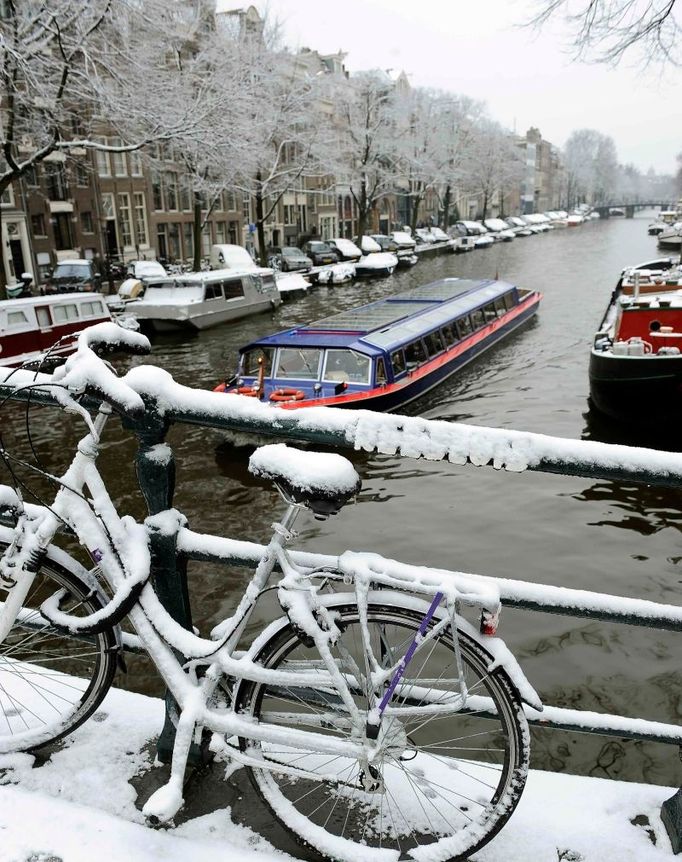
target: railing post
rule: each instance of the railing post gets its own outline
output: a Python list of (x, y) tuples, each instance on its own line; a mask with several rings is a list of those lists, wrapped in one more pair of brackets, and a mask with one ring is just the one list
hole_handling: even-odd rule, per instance
[[(160, 602), (174, 620), (188, 630), (192, 630), (191, 608), (187, 580), (187, 560), (177, 554), (177, 537), (180, 521), (164, 520), (163, 530), (154, 521), (154, 516), (172, 508), (175, 485), (175, 462), (171, 448), (164, 442), (171, 423), (159, 413), (154, 404), (148, 404), (144, 415), (138, 420), (124, 420), (124, 424), (134, 432), (138, 440), (138, 449), (135, 466), (140, 488), (145, 500), (150, 517), (146, 521), (149, 533), (152, 579)], [(170, 716), (177, 714), (177, 704), (167, 691), (165, 720), (157, 744), (157, 756), (161, 762), (170, 763), (175, 736), (175, 726)]]
[[(682, 788), (671, 797), (663, 802), (661, 810), (661, 818), (671, 843), (672, 849), (674, 854), (678, 854), (682, 853)], [(678, 749), (680, 759), (682, 760), (682, 748)]]

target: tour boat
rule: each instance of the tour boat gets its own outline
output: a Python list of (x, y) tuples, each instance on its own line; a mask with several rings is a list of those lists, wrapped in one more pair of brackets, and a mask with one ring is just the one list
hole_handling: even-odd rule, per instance
[(187, 274), (176, 278), (149, 284), (142, 299), (132, 301), (126, 307), (142, 326), (161, 332), (185, 328), (201, 330), (253, 314), (270, 310), (280, 304), (281, 300), (272, 269), (251, 266), (240, 270), (233, 268)]
[(74, 335), (84, 328), (99, 323), (113, 319), (101, 293), (85, 292), (13, 299), (0, 301), (0, 367), (15, 367), (44, 359), (44, 353), (49, 350), (48, 361), (62, 358), (75, 350), (76, 344)]
[[(661, 272), (666, 279), (658, 284), (656, 292), (649, 292), (648, 271), (627, 270), (617, 285), (595, 337), (591, 353), (589, 371), (591, 401), (599, 411), (614, 418), (644, 424), (682, 415), (682, 272), (676, 268)], [(642, 277), (646, 282), (640, 287)]]
[(537, 291), (523, 290), (505, 281), (447, 278), (254, 341), (241, 349), (238, 374), (231, 380), (216, 387), (217, 391), (258, 399), (279, 407), (292, 408), (323, 405), (388, 411), (398, 409), (432, 389), (490, 347), (506, 337), (536, 314), (541, 297)]

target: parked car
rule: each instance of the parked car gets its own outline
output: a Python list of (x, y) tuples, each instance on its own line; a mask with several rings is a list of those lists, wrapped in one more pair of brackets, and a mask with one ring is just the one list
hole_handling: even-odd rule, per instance
[(338, 263), (339, 256), (336, 250), (331, 247), (328, 243), (320, 241), (311, 240), (305, 243), (302, 248), (303, 253), (307, 255), (315, 266)]
[(445, 231), (438, 227), (435, 226), (430, 229), (431, 234), (437, 242), (444, 242), (450, 239)]
[(276, 247), (271, 249), (268, 260), (269, 264), (272, 268), (283, 272), (304, 271), (309, 271), (313, 264), (311, 258), (298, 248), (293, 246), (286, 246), (284, 247)]
[[(367, 235), (361, 236), (361, 249), (364, 255), (383, 252), (384, 250), (381, 245), (374, 237)], [(390, 242), (389, 237), (385, 238)]]
[(97, 291), (101, 290), (102, 284), (102, 276), (94, 261), (83, 259), (72, 259), (58, 262), (46, 282), (42, 292), (50, 294)]
[(126, 274), (126, 278), (132, 278), (143, 281), (160, 278), (165, 278), (168, 274), (165, 268), (157, 261), (140, 260), (131, 262), (127, 265)]
[(340, 260), (350, 262), (357, 262), (362, 256), (362, 250), (352, 241), (348, 239), (338, 237), (329, 240), (329, 245), (336, 250)]

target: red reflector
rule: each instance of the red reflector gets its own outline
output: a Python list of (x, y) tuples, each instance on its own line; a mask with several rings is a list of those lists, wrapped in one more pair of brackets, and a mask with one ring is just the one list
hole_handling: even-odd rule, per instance
[(480, 633), (487, 636), (494, 636), (497, 632), (499, 624), (499, 613), (492, 613), (485, 611), (482, 612), (480, 623)]

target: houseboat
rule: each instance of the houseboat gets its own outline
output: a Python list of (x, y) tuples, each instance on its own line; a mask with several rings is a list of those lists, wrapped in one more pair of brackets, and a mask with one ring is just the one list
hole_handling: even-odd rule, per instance
[(541, 297), (538, 292), (520, 289), (504, 281), (448, 278), (261, 339), (242, 347), (237, 377), (218, 386), (215, 390), (258, 399), (279, 407), (292, 408), (323, 405), (393, 411), (420, 397), (525, 323), (536, 313)]
[(101, 293), (87, 292), (12, 299), (0, 302), (0, 367), (16, 367), (29, 363), (43, 361), (45, 351), (50, 351), (48, 361), (61, 359), (75, 350), (76, 342), (74, 336), (84, 328), (99, 323), (113, 320)]
[[(644, 424), (682, 416), (682, 290), (679, 273), (669, 270), (658, 283), (656, 292), (650, 290), (647, 271), (628, 272), (619, 282), (596, 334), (591, 352), (589, 370), (591, 402), (597, 410), (615, 419)], [(640, 279), (644, 279), (644, 286), (640, 290)], [(673, 272), (677, 277), (664, 277)]]
[(138, 320), (141, 326), (159, 332), (176, 330), (182, 328), (201, 330), (253, 314), (270, 310), (282, 303), (272, 269), (253, 267), (241, 269), (232, 268), (189, 274), (179, 277), (149, 284), (142, 299), (127, 303), (126, 310)]

